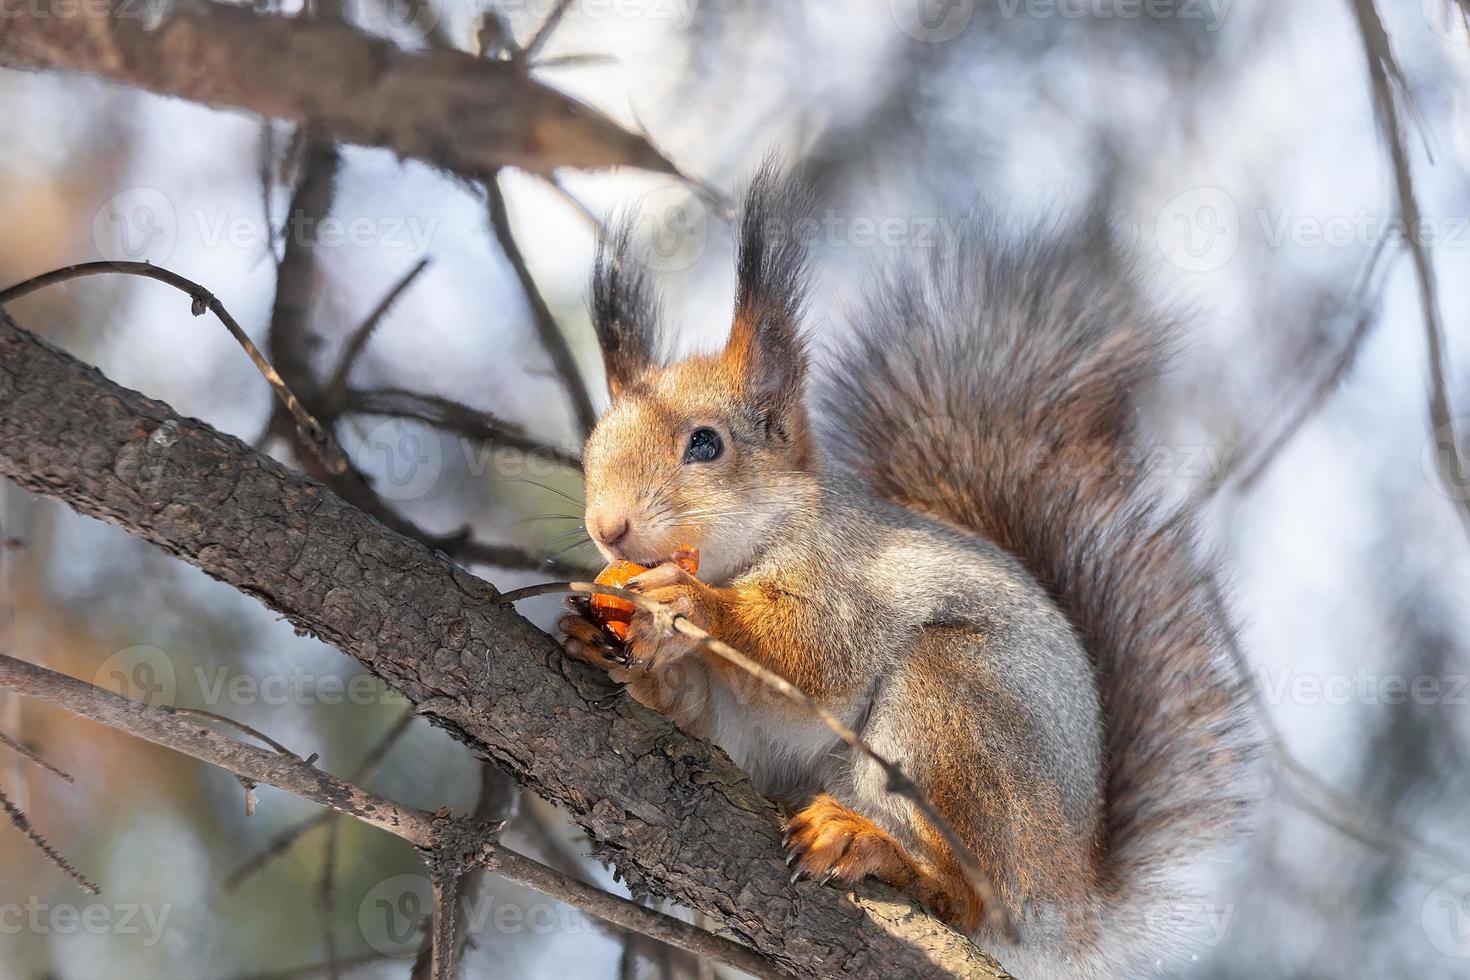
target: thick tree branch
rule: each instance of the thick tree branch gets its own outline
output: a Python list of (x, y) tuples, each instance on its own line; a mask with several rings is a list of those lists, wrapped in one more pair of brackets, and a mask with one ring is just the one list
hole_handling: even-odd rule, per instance
[(0, 474), (144, 538), (245, 592), (364, 663), (481, 755), (505, 765), (524, 784), (563, 808), (599, 843), (598, 857), (613, 862), (635, 892), (654, 891), (707, 914), (721, 928), (801, 977), (1001, 976), (1005, 975), (969, 942), (888, 889), (872, 885), (850, 895), (810, 882), (788, 884), (777, 813), (726, 757), (627, 699), (599, 708), (610, 692), (605, 678), (564, 660), (552, 639), (497, 601), (493, 589), (440, 555), (386, 528), (309, 479), (200, 423), (181, 418), (165, 405), (123, 388), (22, 330), (7, 317), (0, 324)]
[(207, 3), (172, 6), (159, 25), (149, 22), (157, 4), (119, 3), (108, 15), (97, 2), (65, 6), (21, 3), (8, 6), (0, 22), (0, 66), (86, 73), (160, 94), (298, 123), (317, 122), (342, 141), (386, 148), (472, 178), (485, 178), (504, 165), (546, 175), (559, 166), (589, 169), (630, 166), (671, 174), (678, 171), (644, 137), (627, 131), (601, 113), (528, 77), (511, 64), (446, 49), (411, 53), (338, 22), (255, 14), (247, 9)]

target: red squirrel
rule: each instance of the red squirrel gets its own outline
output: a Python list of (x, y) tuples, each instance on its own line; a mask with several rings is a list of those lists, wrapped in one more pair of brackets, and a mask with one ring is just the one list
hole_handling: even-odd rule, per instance
[[(907, 771), (956, 830), (1019, 927), (1018, 941), (989, 929), (981, 902), (937, 828), (814, 716), (760, 687), (692, 641), (635, 612), (622, 648), (582, 615), (561, 621), (568, 655), (608, 670), (639, 701), (724, 748), (764, 791), (796, 808), (785, 835), (794, 872), (848, 885), (871, 875), (902, 890), (978, 941), (1019, 976), (1040, 978), (1133, 976), (1188, 949), (1176, 920), (1201, 911), (1191, 874), (1203, 857), (1246, 832), (1258, 802), (1258, 729), (1224, 645), (1225, 624), (1207, 592), (1211, 569), (1197, 557), (1190, 513), (1164, 507), (1140, 466), (1135, 397), (1159, 372), (1176, 329), (1143, 298), (1130, 270), (1074, 227), (1014, 244), (974, 221), (922, 260), (906, 260), (872, 283), (843, 345), (819, 367), (810, 363), (802, 328), (809, 267), (800, 232), (812, 206), (810, 189), (768, 164), (752, 184), (741, 221), (733, 328), (722, 352), (662, 364), (660, 303), (625, 226), (597, 254), (591, 302), (612, 400), (585, 447), (586, 528), (604, 557), (653, 567), (629, 583), (801, 688)], [(685, 546), (702, 555), (699, 578), (668, 559)]]

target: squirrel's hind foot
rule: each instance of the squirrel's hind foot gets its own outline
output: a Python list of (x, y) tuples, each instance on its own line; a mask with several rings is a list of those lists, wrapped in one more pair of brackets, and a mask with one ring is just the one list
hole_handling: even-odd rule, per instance
[(912, 857), (899, 841), (868, 818), (823, 793), (793, 817), (783, 839), (788, 852), (787, 864), (793, 868), (792, 881), (808, 876), (824, 884), (835, 881), (849, 886), (870, 875), (908, 894), (961, 931), (972, 933), (979, 924), (981, 908), (977, 895), (957, 870), (949, 870), (954, 861), (946, 853), (938, 871), (929, 862)]

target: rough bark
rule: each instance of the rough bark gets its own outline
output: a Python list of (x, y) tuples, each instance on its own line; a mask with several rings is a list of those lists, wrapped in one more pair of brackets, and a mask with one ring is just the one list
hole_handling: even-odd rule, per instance
[(295, 623), (361, 661), (480, 755), (504, 765), (525, 785), (564, 808), (597, 842), (599, 856), (614, 863), (633, 888), (671, 897), (710, 916), (717, 925), (799, 976), (899, 977), (943, 975), (993, 977), (1005, 975), (972, 944), (891, 891), (872, 885), (853, 896), (809, 882), (788, 885), (777, 812), (722, 753), (624, 698), (611, 698), (607, 680), (562, 658), (553, 640), (496, 599), (491, 587), (420, 544), (394, 533), (313, 481), (231, 438), (107, 380), (100, 373), (42, 342), (5, 316), (0, 324), (0, 473), (31, 491), (62, 499), (81, 513), (111, 522), (268, 604)]
[(504, 165), (544, 174), (556, 167), (594, 169), (627, 165), (672, 174), (674, 168), (648, 141), (595, 110), (528, 77), (517, 65), (442, 48), (413, 53), (334, 21), (255, 14), (247, 9), (204, 3), (176, 7), (156, 25), (150, 23), (159, 6), (140, 0), (123, 0), (108, 10), (101, 2), (8, 4), (0, 18), (0, 67), (81, 72), (161, 94), (298, 123), (315, 122), (342, 141), (383, 147), (475, 179), (486, 177)]

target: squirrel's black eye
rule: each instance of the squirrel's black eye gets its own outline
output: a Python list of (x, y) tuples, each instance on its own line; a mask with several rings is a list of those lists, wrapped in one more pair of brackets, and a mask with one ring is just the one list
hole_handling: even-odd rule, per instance
[(719, 433), (708, 427), (695, 430), (690, 437), (683, 461), (689, 463), (711, 462), (717, 459), (723, 452), (723, 443)]

